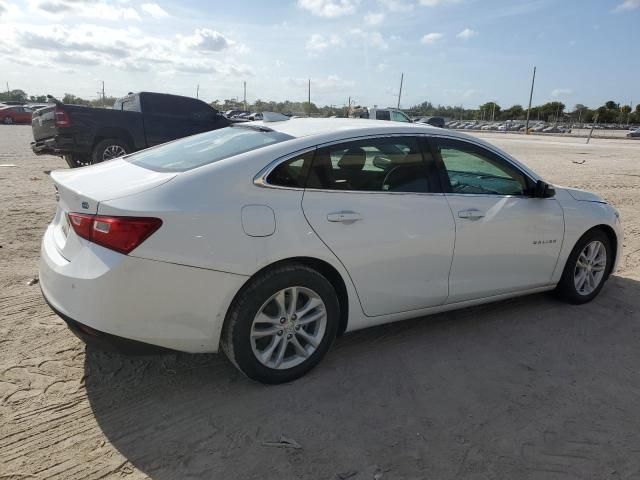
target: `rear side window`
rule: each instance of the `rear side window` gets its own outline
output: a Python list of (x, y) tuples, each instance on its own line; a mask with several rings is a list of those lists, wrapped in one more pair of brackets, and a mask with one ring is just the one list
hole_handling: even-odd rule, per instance
[(163, 171), (182, 172), (234, 156), (284, 141), (293, 138), (280, 132), (270, 131), (261, 131), (253, 128), (241, 127), (227, 127), (174, 141), (127, 156), (125, 160), (142, 167), (157, 171)]
[(400, 137), (374, 138), (337, 144), (319, 149), (314, 157), (313, 163), (308, 176), (307, 187), (311, 189), (383, 192), (425, 193), (437, 191), (437, 181), (432, 173), (434, 162), (430, 155), (424, 161), (419, 142), (415, 137)]
[(115, 101), (113, 109), (117, 110), (141, 112), (139, 95), (129, 95)]
[(313, 151), (294, 156), (290, 159), (285, 161), (280, 164), (267, 176), (266, 180), (269, 185), (297, 188), (304, 188), (309, 168), (313, 159)]
[(376, 111), (376, 119), (379, 120), (390, 120), (390, 112), (385, 110), (381, 111)]

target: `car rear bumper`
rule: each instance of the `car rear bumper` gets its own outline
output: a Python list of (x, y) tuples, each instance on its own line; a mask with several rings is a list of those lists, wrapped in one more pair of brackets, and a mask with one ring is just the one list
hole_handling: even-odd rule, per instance
[(31, 142), (31, 150), (37, 155), (55, 155), (78, 154), (90, 154), (90, 145), (86, 144), (78, 144), (72, 136), (57, 135), (55, 136)]
[(246, 280), (244, 276), (123, 255), (88, 242), (70, 263), (57, 251), (51, 225), (45, 233), (42, 243), (40, 265), (40, 283), (43, 295), (53, 310), (64, 319), (73, 331), (84, 340), (104, 347), (136, 351), (142, 347), (152, 346), (187, 352), (217, 352), (222, 327), (227, 310), (236, 293)]
[(43, 297), (49, 306), (58, 316), (64, 320), (71, 332), (88, 345), (95, 347), (101, 350), (118, 352), (127, 355), (147, 355), (173, 352), (174, 350), (137, 341), (128, 339), (96, 330), (88, 326), (74, 320), (56, 309), (47, 298), (43, 291)]

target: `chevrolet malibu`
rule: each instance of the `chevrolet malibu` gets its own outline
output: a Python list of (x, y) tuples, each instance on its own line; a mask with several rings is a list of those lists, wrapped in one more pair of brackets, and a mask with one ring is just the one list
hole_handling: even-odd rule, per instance
[(287, 382), (303, 375), (321, 361), (337, 335), (366, 327), (548, 290), (574, 305), (589, 302), (599, 293), (621, 255), (622, 231), (617, 211), (598, 196), (581, 190), (552, 186), (505, 152), (472, 136), (419, 124), (355, 119), (294, 119), (265, 113), (263, 121), (241, 124), (189, 137), (90, 167), (51, 173), (58, 196), (57, 212), (42, 241), (40, 276), (44, 298), (83, 340), (128, 352), (162, 350), (216, 353), (221, 347), (235, 366), (250, 378), (267, 383)]

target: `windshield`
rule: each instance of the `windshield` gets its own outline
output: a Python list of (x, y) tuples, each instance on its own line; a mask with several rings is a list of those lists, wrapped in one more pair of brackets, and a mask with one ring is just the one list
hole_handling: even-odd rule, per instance
[(259, 130), (255, 128), (234, 126), (220, 129), (192, 136), (165, 144), (127, 156), (126, 160), (134, 164), (156, 171), (182, 172), (234, 156), (293, 138), (280, 132)]

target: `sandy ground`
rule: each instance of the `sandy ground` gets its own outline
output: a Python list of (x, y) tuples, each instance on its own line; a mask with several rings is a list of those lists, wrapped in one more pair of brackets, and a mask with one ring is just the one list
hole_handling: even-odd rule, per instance
[[(32, 135), (29, 126), (0, 126), (0, 164), (16, 164), (0, 169), (0, 479), (49, 479), (148, 478), (161, 479), (451, 479), (640, 479), (640, 142), (598, 139), (585, 146), (584, 139), (526, 137), (496, 133), (481, 135), (528, 163), (550, 181), (596, 191), (620, 209), (625, 225), (625, 250), (620, 269), (593, 303), (579, 307), (562, 304), (547, 295), (538, 295), (363, 331), (342, 337), (319, 367), (306, 377), (290, 385), (267, 387), (244, 379), (222, 356), (186, 354), (132, 358), (88, 350), (43, 303), (38, 286), (26, 285), (36, 274), (40, 238), (55, 209), (54, 193), (45, 171), (66, 166), (60, 158), (32, 156), (28, 146)], [(297, 441), (302, 448), (277, 448), (263, 444), (283, 437)]]

